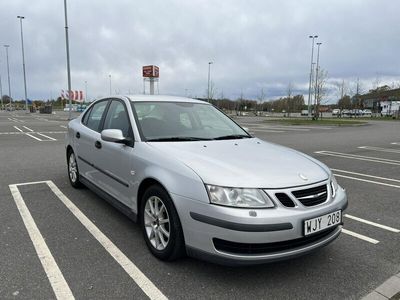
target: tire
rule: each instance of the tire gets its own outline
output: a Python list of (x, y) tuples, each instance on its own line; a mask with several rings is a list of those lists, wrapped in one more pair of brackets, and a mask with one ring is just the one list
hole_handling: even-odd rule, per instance
[(75, 188), (80, 188), (83, 186), (79, 179), (79, 171), (75, 155), (73, 151), (71, 150), (69, 150), (67, 156), (67, 161), (68, 177), (71, 185)]
[(160, 185), (151, 185), (145, 192), (141, 202), (140, 223), (145, 241), (151, 253), (160, 260), (169, 261), (175, 260), (181, 257), (185, 254), (184, 239), (181, 225), (178, 214), (170, 197), (166, 191)]

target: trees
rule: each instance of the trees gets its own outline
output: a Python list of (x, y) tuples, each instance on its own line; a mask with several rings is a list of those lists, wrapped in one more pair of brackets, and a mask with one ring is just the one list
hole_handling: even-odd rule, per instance
[(338, 106), (338, 108), (343, 109), (351, 109), (352, 103), (351, 104), (351, 99), (349, 95), (344, 95), (343, 97), (339, 99), (337, 104)]
[(323, 69), (319, 69), (317, 75), (316, 87), (316, 91), (314, 107), (314, 119), (318, 119), (319, 117), (319, 108), (325, 97), (327, 92), (326, 86), (326, 82), (328, 77), (328, 73), (327, 71)]

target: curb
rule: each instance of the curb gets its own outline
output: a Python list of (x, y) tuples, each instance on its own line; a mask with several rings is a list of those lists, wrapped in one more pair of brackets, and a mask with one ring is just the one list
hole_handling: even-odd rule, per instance
[(397, 274), (391, 277), (382, 284), (369, 294), (362, 298), (362, 300), (400, 300), (400, 273)]

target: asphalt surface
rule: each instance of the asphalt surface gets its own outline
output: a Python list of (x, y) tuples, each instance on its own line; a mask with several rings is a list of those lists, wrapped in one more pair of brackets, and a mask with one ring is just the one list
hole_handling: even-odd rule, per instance
[[(50, 180), (148, 279), (162, 294), (171, 299), (358, 299), (368, 294), (385, 281), (400, 271), (400, 233), (376, 225), (386, 225), (393, 229), (400, 229), (400, 122), (371, 121), (368, 125), (347, 127), (284, 126), (277, 124), (263, 124), (260, 117), (240, 117), (235, 119), (256, 136), (268, 141), (288, 146), (306, 153), (324, 162), (335, 171), (339, 184), (346, 188), (349, 200), (347, 214), (375, 223), (373, 224), (344, 216), (344, 227), (349, 233), (344, 233), (332, 244), (312, 254), (288, 261), (257, 266), (236, 268), (225, 267), (187, 258), (171, 263), (162, 262), (154, 258), (147, 249), (139, 227), (88, 189), (75, 190), (69, 184), (66, 169), (64, 139), (67, 113), (60, 112), (52, 115), (28, 114), (22, 112), (0, 112), (0, 235), (0, 299), (54, 299), (56, 295), (33, 244), (10, 189), (9, 185)], [(18, 185), (18, 189), (29, 212), (75, 298), (80, 299), (96, 299), (149, 298), (143, 290), (110, 254), (106, 249), (66, 206), (46, 183)], [(353, 232), (362, 236), (349, 235)]]

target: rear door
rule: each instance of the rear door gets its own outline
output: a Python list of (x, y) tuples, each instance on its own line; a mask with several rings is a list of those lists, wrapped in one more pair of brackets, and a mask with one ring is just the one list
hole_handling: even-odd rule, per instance
[(97, 102), (92, 106), (90, 110), (86, 112), (82, 119), (82, 125), (79, 130), (75, 134), (76, 148), (78, 159), (78, 165), (80, 174), (93, 183), (97, 184), (101, 177), (101, 172), (96, 168), (94, 163), (96, 159), (97, 150), (95, 141), (100, 140), (100, 132), (109, 100), (105, 99)]

